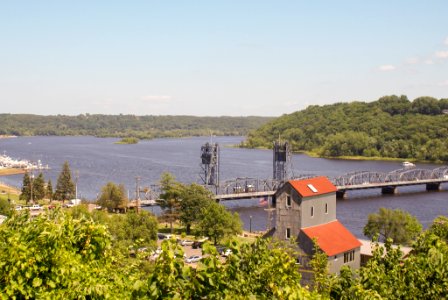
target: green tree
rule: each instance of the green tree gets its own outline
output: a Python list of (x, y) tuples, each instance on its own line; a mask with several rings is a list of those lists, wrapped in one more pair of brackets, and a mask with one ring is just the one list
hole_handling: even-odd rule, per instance
[(447, 243), (448, 243), (448, 217), (444, 216), (438, 216), (433, 222), (430, 227), (429, 226), (428, 232), (433, 234), (437, 236), (443, 240)]
[(51, 200), (50, 201), (50, 202), (52, 201), (54, 196), (52, 184), (51, 179), (49, 179), (46, 187), (46, 195), (47, 199)]
[(45, 181), (44, 177), (42, 173), (39, 173), (39, 174), (33, 182), (33, 199), (36, 200), (40, 200), (44, 198), (46, 193), (45, 186)]
[(312, 270), (313, 274), (313, 282), (314, 290), (320, 294), (324, 295), (328, 297), (330, 293), (331, 286), (330, 282), (331, 282), (328, 271), (328, 260), (327, 256), (319, 247), (316, 240), (313, 240), (314, 247), (312, 259), (311, 259), (309, 264)]
[(441, 110), (439, 105), (438, 100), (432, 97), (420, 97), (413, 100), (411, 107), (412, 112), (429, 115), (436, 115), (441, 113)]
[(75, 197), (75, 185), (72, 179), (72, 175), (70, 169), (69, 163), (66, 161), (63, 165), (61, 172), (57, 180), (56, 189), (54, 196), (55, 200), (66, 200), (71, 199)]
[(23, 177), (22, 187), (21, 192), (19, 199), (22, 200), (26, 200), (26, 204), (28, 204), (28, 203), (31, 198), (31, 179), (28, 173), (29, 172), (26, 172)]
[(0, 215), (8, 216), (9, 217), (11, 215), (13, 210), (11, 204), (8, 200), (0, 198)]
[(410, 245), (422, 231), (422, 226), (416, 218), (408, 213), (398, 209), (394, 210), (384, 208), (380, 208), (378, 213), (369, 214), (367, 223), (363, 230), (365, 235), (371, 238), (378, 235), (381, 240), (385, 241), (390, 238), (396, 244)]
[(162, 216), (166, 221), (170, 223), (171, 232), (173, 232), (173, 223), (179, 219), (181, 203), (185, 188), (185, 186), (179, 182), (175, 181), (175, 177), (169, 173), (163, 173), (161, 177), (160, 183), (162, 192), (160, 195), (160, 199), (158, 203), (163, 211), (163, 215)]
[(191, 226), (199, 221), (201, 217), (201, 211), (209, 205), (213, 200), (214, 202), (212, 193), (202, 186), (193, 183), (193, 184), (186, 186), (183, 191), (182, 200), (180, 203), (180, 221), (185, 225), (187, 234), (190, 234), (191, 230)]
[(118, 209), (127, 209), (128, 200), (125, 192), (125, 188), (123, 184), (117, 185), (112, 182), (108, 182), (102, 189), (102, 192), (97, 202), (97, 204), (102, 206), (111, 210)]
[(403, 115), (409, 111), (411, 107), (411, 103), (408, 99), (407, 96), (403, 95), (399, 97), (395, 95), (390, 95), (392, 96), (385, 96), (378, 99), (377, 103), (380, 108), (384, 111), (392, 115), (396, 115), (398, 114)]
[(211, 202), (208, 206), (203, 208), (201, 212), (199, 223), (199, 227), (203, 235), (209, 237), (216, 244), (224, 237), (240, 233), (242, 230), (242, 224), (240, 218), (236, 212), (232, 214), (231, 212), (227, 211), (225, 207), (215, 202)]
[(86, 218), (74, 219), (57, 209), (55, 212), (41, 214), (33, 219), (26, 213), (14, 215), (0, 227), (0, 288), (3, 298), (8, 299), (100, 299), (111, 298), (130, 299), (132, 274), (128, 274), (125, 268), (116, 269), (118, 257), (111, 256), (111, 238), (104, 225), (99, 225)]
[(131, 211), (125, 214), (114, 215), (105, 222), (108, 227), (110, 232), (114, 239), (114, 246), (120, 247), (126, 251), (131, 247), (135, 249), (142, 247), (155, 247), (155, 242), (157, 239), (157, 230), (158, 226), (157, 219), (151, 214), (145, 211), (137, 212)]

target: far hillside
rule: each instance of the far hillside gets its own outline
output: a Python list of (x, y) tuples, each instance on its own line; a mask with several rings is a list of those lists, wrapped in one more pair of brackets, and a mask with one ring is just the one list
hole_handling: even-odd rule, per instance
[(290, 142), (293, 151), (303, 151), (325, 157), (340, 157), (351, 156), (393, 158), (439, 162), (448, 162), (448, 99), (437, 99), (430, 97), (420, 97), (410, 102), (406, 96), (397, 96), (393, 95), (383, 97), (376, 101), (368, 103), (364, 102), (340, 103), (321, 106), (313, 105), (304, 110), (295, 112), (278, 118), (251, 132), (241, 146), (250, 148), (261, 147), (268, 148), (272, 147), (272, 142), (280, 137)]
[(149, 116), (84, 114), (76, 116), (59, 115), (55, 116), (46, 116), (26, 114), (0, 114), (0, 135), (33, 136), (50, 136), (87, 135), (101, 137), (132, 137), (142, 139), (147, 139), (159, 137), (175, 137), (217, 135), (227, 135), (242, 136), (272, 120), (272, 117), (229, 117), (225, 116), (219, 117), (173, 116)]

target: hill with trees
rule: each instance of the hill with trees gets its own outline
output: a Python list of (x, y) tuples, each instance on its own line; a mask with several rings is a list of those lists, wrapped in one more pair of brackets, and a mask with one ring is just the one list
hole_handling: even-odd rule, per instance
[(393, 95), (383, 97), (376, 101), (368, 103), (364, 102), (339, 103), (321, 106), (313, 105), (303, 110), (282, 116), (249, 133), (248, 138), (240, 145), (244, 147), (253, 148), (257, 147), (270, 148), (273, 141), (279, 137), (290, 142), (293, 151), (303, 151), (326, 157), (360, 156), (367, 157), (380, 157), (412, 159), (423, 161), (448, 161), (448, 113), (448, 98), (439, 100), (431, 97), (420, 97), (410, 102), (406, 96), (397, 96)]
[(58, 115), (54, 116), (46, 116), (26, 114), (0, 114), (0, 135), (33, 136), (50, 136), (87, 135), (101, 137), (132, 137), (144, 139), (164, 137), (205, 136), (211, 133), (215, 135), (245, 135), (251, 130), (256, 129), (274, 118), (271, 117), (229, 117), (225, 116), (217, 117), (173, 116), (150, 116), (83, 114), (75, 116)]

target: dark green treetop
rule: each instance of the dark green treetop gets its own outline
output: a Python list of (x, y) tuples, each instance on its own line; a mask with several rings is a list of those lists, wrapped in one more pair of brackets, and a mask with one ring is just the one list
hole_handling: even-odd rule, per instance
[(69, 163), (66, 161), (63, 165), (62, 170), (57, 180), (56, 190), (55, 193), (54, 198), (57, 200), (64, 200), (73, 199), (75, 196), (75, 185), (72, 179), (72, 175), (70, 169)]

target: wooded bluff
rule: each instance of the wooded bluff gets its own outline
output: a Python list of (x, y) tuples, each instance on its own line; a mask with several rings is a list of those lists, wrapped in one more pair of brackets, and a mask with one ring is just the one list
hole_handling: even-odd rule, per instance
[(393, 95), (383, 97), (376, 101), (367, 103), (363, 102), (339, 103), (321, 106), (313, 105), (303, 110), (282, 116), (249, 133), (248, 138), (240, 146), (252, 148), (258, 147), (271, 148), (273, 141), (279, 138), (290, 142), (292, 150), (298, 152), (303, 151), (326, 157), (360, 156), (367, 157), (399, 158), (412, 160), (442, 162), (448, 161), (448, 99), (437, 99), (430, 97), (420, 97), (410, 102), (406, 96), (397, 96)]
[(83, 114), (75, 116), (58, 115), (54, 116), (46, 116), (26, 114), (0, 114), (0, 135), (33, 136), (49, 136), (88, 135), (102, 137), (133, 137), (143, 139), (162, 137), (207, 136), (211, 134), (216, 135), (228, 135), (241, 136), (273, 119), (272, 117), (205, 117), (183, 116), (151, 116), (117, 115)]

